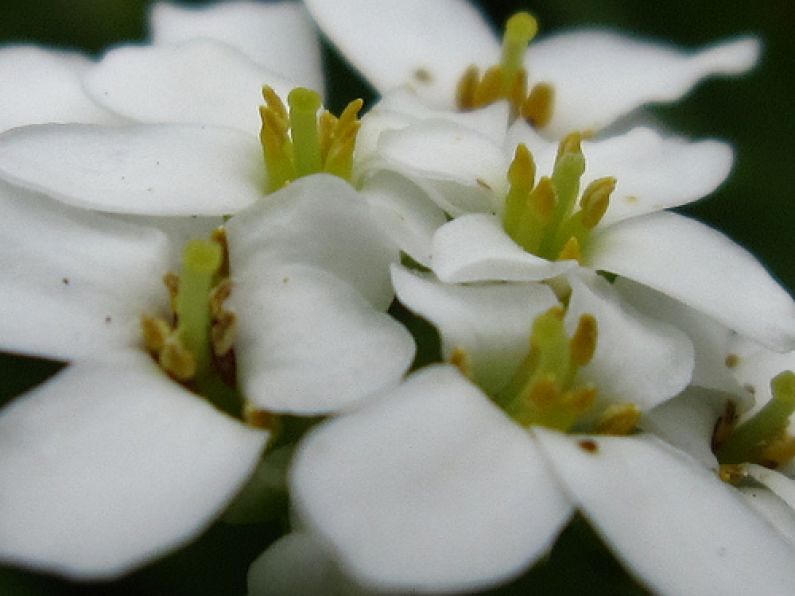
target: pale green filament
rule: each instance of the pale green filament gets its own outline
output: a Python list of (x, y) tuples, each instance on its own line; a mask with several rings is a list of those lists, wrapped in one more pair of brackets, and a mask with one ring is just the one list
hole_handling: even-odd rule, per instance
[(338, 119), (321, 108), (321, 98), (316, 92), (303, 88), (294, 88), (288, 96), (289, 111), (273, 89), (267, 86), (262, 89), (265, 105), (260, 108), (262, 127), (260, 135), (268, 176), (268, 191), (273, 192), (285, 186), (297, 178), (321, 172), (329, 173), (347, 180), (351, 179), (356, 138), (360, 125), (358, 114), (364, 104), (360, 99), (350, 102)]
[(515, 77), (520, 70), (524, 68), (524, 56), (529, 43), (535, 36), (538, 30), (537, 21), (532, 15), (526, 12), (520, 12), (511, 16), (506, 23), (502, 46), (501, 66), (502, 82), (502, 89), (504, 96), (508, 96), (514, 84)]
[(580, 148), (581, 136), (575, 133), (562, 140), (551, 177), (543, 177), (535, 184), (535, 165), (531, 154), (523, 144), (518, 146), (507, 176), (510, 186), (503, 213), (503, 225), (507, 234), (528, 252), (550, 260), (565, 258), (581, 259), (592, 229), (599, 223), (607, 209), (616, 181), (612, 178), (601, 178), (592, 182), (584, 192), (580, 201), (580, 208), (576, 210), (577, 198), (580, 192), (580, 181), (585, 169), (585, 159)]
[(175, 309), (178, 318), (177, 335), (181, 343), (194, 357), (196, 364), (195, 378), (198, 385), (212, 373), (212, 346), (210, 340), (210, 332), (212, 321), (209, 298), (215, 277), (223, 262), (223, 249), (218, 243), (208, 240), (191, 240), (185, 247), (183, 255), (183, 263), (176, 300)]
[(495, 399), (511, 417), (523, 426), (540, 425), (563, 431), (570, 430), (584, 413), (591, 407), (596, 396), (596, 389), (588, 385), (576, 385), (576, 376), (579, 368), (590, 362), (595, 350), (597, 338), (597, 321), (590, 315), (582, 315), (576, 333), (570, 339), (566, 334), (563, 322), (563, 309), (554, 308), (536, 318), (531, 333), (529, 353), (517, 369), (508, 385), (499, 392)]
[(752, 417), (738, 427), (718, 449), (716, 454), (721, 464), (733, 464), (757, 461), (765, 449), (781, 437), (786, 430), (790, 417), (795, 411), (795, 373), (791, 371), (785, 371), (776, 376), (771, 382), (772, 398), (765, 406)]

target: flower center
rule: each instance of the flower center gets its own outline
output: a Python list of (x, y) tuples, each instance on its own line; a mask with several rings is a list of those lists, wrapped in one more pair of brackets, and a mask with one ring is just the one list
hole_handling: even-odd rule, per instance
[(262, 125), (260, 136), (269, 183), (268, 192), (274, 192), (300, 177), (322, 172), (329, 173), (347, 180), (351, 179), (355, 143), (360, 124), (358, 114), (363, 104), (361, 98), (350, 102), (338, 118), (325, 109), (318, 116), (321, 106), (321, 98), (316, 92), (303, 88), (294, 88), (287, 97), (289, 110), (271, 87), (263, 86), (264, 105), (260, 107)]
[(729, 406), (717, 424), (713, 436), (713, 449), (723, 467), (744, 463), (755, 463), (771, 468), (778, 468), (791, 461), (795, 456), (795, 439), (787, 430), (789, 419), (795, 411), (795, 372), (785, 371), (773, 378), (771, 382), (772, 399), (753, 416), (738, 426), (733, 406)]
[(528, 74), (524, 65), (527, 46), (537, 33), (537, 20), (528, 12), (518, 12), (507, 20), (503, 38), (501, 61), (499, 65), (492, 66), (481, 75), (477, 67), (473, 65), (468, 68), (459, 80), (456, 93), (457, 108), (463, 111), (477, 109), (504, 99), (511, 104), (513, 119), (520, 116), (533, 126), (539, 128), (545, 126), (553, 118), (554, 88), (548, 83), (543, 82), (535, 84), (528, 92)]
[(172, 378), (194, 392), (203, 396), (220, 409), (240, 418), (242, 400), (235, 388), (234, 352), (232, 346), (236, 324), (235, 314), (225, 310), (223, 305), (231, 290), (223, 230), (219, 229), (210, 240), (190, 240), (184, 248), (181, 275), (167, 274), (164, 281), (171, 294), (172, 320), (144, 315), (140, 320), (146, 348), (162, 369)]
[[(506, 385), (492, 396), (496, 403), (519, 424), (525, 427), (540, 425), (565, 432), (573, 429), (592, 408), (597, 396), (597, 388), (589, 383), (582, 383), (577, 380), (577, 372), (592, 360), (596, 349), (598, 337), (598, 323), (591, 314), (585, 314), (580, 317), (577, 328), (570, 338), (566, 333), (563, 320), (565, 312), (562, 307), (554, 307), (536, 318), (533, 324), (530, 337), (530, 350)], [(606, 408), (590, 430), (597, 433), (625, 435), (635, 430), (641, 411), (633, 404), (618, 404)], [(453, 362), (465, 368), (465, 357), (459, 353)]]
[(507, 175), (510, 187), (504, 203), (503, 226), (507, 234), (528, 252), (549, 260), (574, 259), (581, 261), (591, 232), (603, 217), (609, 205), (609, 198), (616, 185), (616, 178), (606, 177), (595, 180), (582, 193), (578, 211), (575, 208), (580, 189), (580, 180), (585, 170), (585, 160), (581, 148), (582, 134), (572, 133), (561, 141), (551, 177), (542, 177), (537, 184), (535, 180), (536, 168), (532, 154), (523, 143), (518, 145)]

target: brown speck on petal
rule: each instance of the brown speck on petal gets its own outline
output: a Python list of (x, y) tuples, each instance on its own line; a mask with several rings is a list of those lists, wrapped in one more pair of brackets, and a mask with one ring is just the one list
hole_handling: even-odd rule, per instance
[(585, 451), (589, 453), (596, 453), (598, 450), (598, 444), (594, 440), (590, 439), (585, 439), (578, 442), (579, 447)]
[(63, 277), (61, 281), (62, 281), (63, 284), (68, 286), (70, 283), (70, 282), (69, 278), (65, 277)]
[(428, 84), (432, 82), (433, 78), (431, 72), (427, 69), (423, 67), (419, 67), (414, 71), (413, 75), (416, 81), (424, 84)]

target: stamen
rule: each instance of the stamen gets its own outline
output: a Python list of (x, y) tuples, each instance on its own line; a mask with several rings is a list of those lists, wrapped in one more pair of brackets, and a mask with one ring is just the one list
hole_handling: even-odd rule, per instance
[(625, 436), (630, 434), (636, 429), (641, 416), (641, 410), (634, 404), (629, 403), (627, 404), (615, 404), (607, 407), (596, 424), (595, 429), (598, 434), (603, 434), (621, 436)]
[(456, 106), (461, 111), (468, 111), (476, 109), (478, 107), (475, 102), (475, 95), (479, 84), (480, 78), (479, 70), (475, 65), (471, 65), (467, 69), (458, 82), (456, 90)]
[(777, 442), (787, 438), (785, 433), (789, 418), (795, 411), (795, 373), (791, 371), (785, 371), (776, 376), (771, 382), (772, 399), (759, 411), (751, 418), (739, 426), (723, 444), (718, 446), (717, 454), (718, 460), (722, 463), (733, 463), (756, 462), (768, 448)]
[(549, 83), (539, 83), (534, 85), (526, 99), (521, 103), (520, 114), (530, 125), (536, 128), (541, 128), (547, 125), (552, 119), (555, 94), (554, 89)]
[(596, 349), (598, 334), (598, 325), (596, 319), (591, 315), (585, 314), (580, 317), (577, 328), (570, 342), (570, 346), (572, 361), (576, 367), (581, 367), (587, 365), (592, 359)]

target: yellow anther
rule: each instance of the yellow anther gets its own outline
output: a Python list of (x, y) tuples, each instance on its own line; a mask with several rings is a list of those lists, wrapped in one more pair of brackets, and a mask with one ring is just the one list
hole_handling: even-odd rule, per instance
[(187, 382), (195, 377), (197, 370), (197, 363), (195, 358), (191, 352), (179, 341), (175, 334), (171, 334), (163, 346), (159, 354), (159, 362), (162, 368), (171, 376), (175, 379), (181, 382)]
[(176, 273), (170, 272), (163, 276), (162, 280), (167, 289), (169, 295), (170, 301), (170, 306), (174, 311), (175, 307), (175, 302), (178, 290), (179, 284), (179, 277)]
[(211, 234), (210, 239), (220, 245), (222, 249), (223, 261), (217, 273), (219, 277), (225, 278), (229, 278), (229, 262), (228, 243), (226, 234), (226, 230), (224, 226), (216, 227)]
[(571, 360), (576, 366), (581, 367), (586, 365), (591, 361), (596, 350), (598, 335), (598, 327), (597, 320), (591, 314), (583, 314), (580, 318), (575, 332), (570, 341)]
[(232, 312), (228, 311), (224, 311), (215, 320), (211, 328), (211, 342), (215, 356), (225, 356), (232, 348), (235, 340), (237, 329), (237, 316)]
[(549, 408), (559, 401), (560, 395), (560, 387), (554, 374), (545, 374), (534, 380), (527, 393), (527, 399), (541, 409)]
[(715, 424), (711, 440), (711, 448), (714, 453), (719, 447), (725, 442), (735, 429), (738, 418), (736, 408), (736, 404), (732, 401), (727, 401), (724, 406), (724, 410), (722, 414)]
[(548, 83), (539, 83), (534, 85), (530, 92), (521, 104), (519, 112), (521, 116), (531, 125), (536, 128), (542, 128), (548, 124), (551, 120), (554, 112), (554, 103), (555, 95), (554, 88)]
[(575, 236), (571, 236), (564, 245), (558, 255), (556, 260), (574, 260), (579, 263), (582, 262), (582, 253), (579, 241)]
[(775, 469), (787, 464), (795, 458), (795, 438), (784, 431), (781, 436), (771, 442), (761, 450), (759, 457), (759, 463), (767, 467)]
[(171, 326), (164, 320), (160, 318), (143, 315), (141, 318), (141, 327), (144, 340), (144, 345), (149, 352), (155, 355), (159, 355), (172, 331)]
[(628, 435), (635, 431), (641, 416), (641, 411), (635, 404), (630, 403), (626, 404), (615, 404), (607, 407), (602, 414), (595, 426), (595, 429), (598, 434), (602, 434), (622, 436)]
[(479, 70), (475, 65), (471, 65), (467, 69), (458, 82), (456, 90), (456, 106), (461, 111), (468, 111), (476, 109), (475, 100), (475, 96), (480, 80)]
[(500, 67), (495, 66), (486, 70), (474, 93), (474, 104), (475, 108), (483, 107), (492, 104), (503, 97), (502, 82), (502, 73)]
[(588, 411), (593, 406), (599, 391), (591, 384), (575, 388), (567, 393), (563, 402), (567, 409), (573, 414), (575, 418)]
[(465, 376), (470, 379), (474, 379), (471, 357), (462, 347), (456, 347), (451, 354), (449, 362), (454, 366)]
[(325, 109), (321, 114), (318, 121), (319, 137), (321, 155), (325, 158), (328, 154), (334, 139), (334, 133), (338, 120), (332, 113)]
[(243, 418), (247, 425), (256, 428), (267, 430), (276, 431), (280, 425), (280, 417), (276, 414), (264, 410), (258, 409), (253, 405), (246, 401), (243, 410)]
[(232, 289), (232, 281), (228, 278), (224, 278), (210, 291), (209, 298), (211, 316), (215, 319), (221, 318), (225, 312), (224, 303), (231, 293)]
[(582, 133), (576, 131), (568, 134), (559, 142), (556, 158), (556, 162), (560, 160), (564, 155), (571, 154), (577, 154), (582, 155), (581, 143), (583, 139)]
[(272, 87), (265, 85), (262, 89), (262, 95), (268, 110), (278, 119), (282, 122), (284, 128), (286, 131), (288, 124), (288, 111), (281, 99)]
[(606, 211), (609, 205), (610, 196), (614, 190), (616, 185), (616, 179), (612, 177), (605, 177), (592, 181), (584, 192), (580, 203), (583, 214), (581, 221), (582, 225), (587, 229), (592, 229), (600, 222)]
[(718, 474), (720, 479), (724, 482), (735, 485), (742, 481), (746, 476), (745, 466), (742, 464), (720, 464)]
[(529, 193), (535, 183), (536, 166), (532, 154), (523, 142), (516, 147), (514, 158), (511, 163), (508, 170), (508, 178), (511, 188), (523, 193)]
[(555, 209), (557, 192), (552, 181), (549, 177), (542, 177), (529, 196), (529, 203), (532, 207), (534, 212), (542, 222), (546, 223), (551, 219)]
[(507, 84), (505, 96), (512, 108), (512, 116), (519, 116), (522, 105), (526, 99), (527, 91), (527, 83), (528, 77), (525, 69), (521, 67), (513, 76)]

